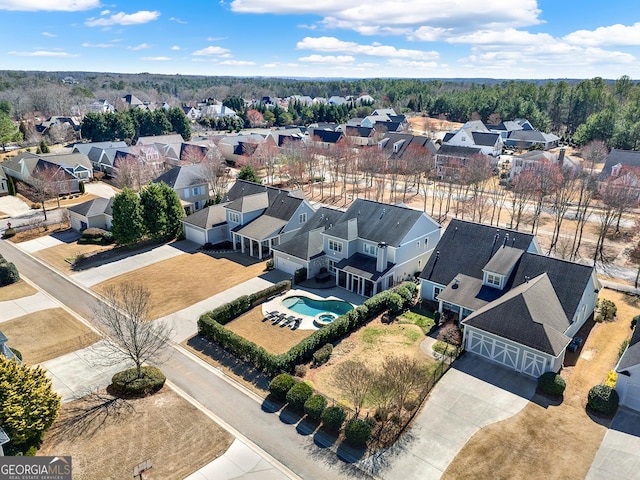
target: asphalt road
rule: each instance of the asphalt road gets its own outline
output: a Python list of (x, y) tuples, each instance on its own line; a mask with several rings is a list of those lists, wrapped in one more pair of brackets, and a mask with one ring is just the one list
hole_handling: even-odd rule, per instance
[[(367, 478), (362, 472), (356, 470), (349, 464), (338, 459), (335, 453), (316, 445), (313, 434), (304, 435), (297, 432), (296, 426), (288, 424), (292, 420), (285, 414), (263, 412), (262, 406), (254, 398), (213, 372), (178, 349), (170, 348), (167, 361), (160, 366), (168, 379), (202, 405), (302, 478), (323, 480)], [(0, 253), (17, 266), (19, 272), (82, 317), (92, 322), (93, 309), (99, 300), (62, 275), (53, 271), (17, 248), (8, 241), (0, 240)]]

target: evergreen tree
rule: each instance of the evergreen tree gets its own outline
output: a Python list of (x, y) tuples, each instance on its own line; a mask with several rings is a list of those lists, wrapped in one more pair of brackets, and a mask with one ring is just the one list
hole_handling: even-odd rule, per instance
[(238, 179), (260, 184), (261, 182), (257, 174), (252, 166), (248, 165), (243, 167), (239, 173), (237, 177)]
[(113, 216), (112, 235), (117, 244), (127, 244), (134, 243), (140, 240), (144, 233), (144, 226), (140, 201), (137, 194), (133, 190), (125, 187), (121, 192), (117, 194), (114, 198), (112, 209)]
[(50, 150), (44, 139), (40, 142), (38, 149), (39, 147), (40, 153), (44, 154), (49, 153), (50, 153)]
[(160, 183), (159, 186), (166, 208), (165, 212), (166, 222), (165, 235), (172, 238), (179, 236), (182, 231), (182, 225), (181, 220), (185, 215), (185, 211), (177, 194), (173, 189), (164, 183)]
[(7, 176), (7, 186), (9, 195), (14, 196), (16, 195), (16, 189), (15, 182), (12, 176)]
[(51, 380), (46, 376), (45, 370), (40, 367), (29, 367), (14, 360), (10, 360), (0, 355), (0, 412), (0, 424), (10, 438), (10, 444), (6, 448), (10, 454), (23, 453), (33, 446), (38, 446), (47, 430), (53, 423), (57, 417), (60, 406), (60, 396), (53, 391)]
[(183, 110), (177, 107), (173, 107), (166, 112), (166, 114), (168, 119), (171, 124), (173, 131), (182, 136), (185, 141), (191, 140), (191, 128), (190, 123)]
[(0, 113), (0, 144), (3, 148), (3, 150), (6, 150), (6, 144), (10, 142), (20, 141), (22, 139), (22, 135), (9, 116), (3, 113)]
[(167, 205), (160, 184), (152, 183), (144, 188), (140, 194), (140, 203), (142, 210), (142, 218), (146, 232), (154, 238), (159, 238), (165, 235), (167, 227)]

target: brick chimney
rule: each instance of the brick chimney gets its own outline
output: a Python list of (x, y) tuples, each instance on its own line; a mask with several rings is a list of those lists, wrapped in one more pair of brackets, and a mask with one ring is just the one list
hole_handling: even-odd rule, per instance
[(563, 166), (565, 155), (566, 148), (562, 147), (559, 151), (558, 158), (557, 162), (559, 167), (562, 168)]

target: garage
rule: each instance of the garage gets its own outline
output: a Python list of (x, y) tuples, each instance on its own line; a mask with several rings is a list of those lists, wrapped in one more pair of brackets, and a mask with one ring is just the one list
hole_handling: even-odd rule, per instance
[(547, 370), (546, 365), (546, 361), (545, 357), (536, 354), (525, 350), (523, 358), (522, 372), (535, 377), (538, 377)]
[(205, 231), (199, 228), (189, 225), (185, 223), (184, 226), (184, 230), (185, 238), (190, 241), (194, 242), (200, 245), (204, 245), (206, 242), (206, 236)]
[(293, 275), (296, 271), (304, 266), (291, 260), (280, 256), (276, 254), (274, 257), (275, 268), (286, 273)]

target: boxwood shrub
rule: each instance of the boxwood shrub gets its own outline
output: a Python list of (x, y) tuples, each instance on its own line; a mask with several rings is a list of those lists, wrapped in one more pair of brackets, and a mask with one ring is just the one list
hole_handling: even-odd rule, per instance
[(338, 432), (342, 426), (346, 417), (345, 411), (341, 408), (337, 406), (330, 406), (323, 411), (321, 415), (321, 420), (324, 427), (327, 431), (334, 432)]
[(546, 394), (551, 396), (558, 397), (562, 396), (566, 387), (566, 383), (563, 377), (558, 374), (554, 372), (546, 372), (540, 376), (537, 387), (540, 391)]
[(118, 395), (136, 397), (148, 396), (159, 391), (163, 386), (166, 380), (165, 375), (158, 368), (151, 366), (143, 366), (141, 370), (142, 372), (142, 378), (138, 378), (136, 368), (129, 369), (116, 373), (112, 378), (112, 387), (114, 392)]
[(323, 395), (317, 394), (312, 394), (307, 400), (304, 404), (304, 410), (308, 417), (313, 420), (319, 421), (325, 409), (327, 404), (327, 400)]
[(6, 262), (0, 263), (0, 287), (12, 284), (16, 282), (20, 279), (19, 273), (15, 265), (11, 262)]
[(303, 412), (305, 403), (313, 394), (313, 388), (306, 382), (303, 381), (296, 384), (287, 392), (286, 397), (287, 402), (290, 408), (294, 410), (299, 412)]
[(317, 351), (313, 353), (313, 361), (314, 365), (318, 366), (323, 364), (327, 362), (330, 358), (333, 350), (333, 344), (327, 343)]
[(270, 393), (274, 399), (281, 401), (285, 401), (287, 393), (296, 383), (295, 379), (291, 375), (284, 373), (275, 377), (270, 383), (268, 388)]
[(344, 432), (346, 441), (351, 445), (359, 448), (366, 447), (366, 445), (371, 436), (371, 425), (364, 420), (357, 418), (355, 418), (348, 421), (345, 427)]
[(618, 407), (619, 401), (619, 395), (614, 389), (606, 385), (596, 385), (589, 390), (587, 405), (593, 410), (608, 415), (614, 414)]

